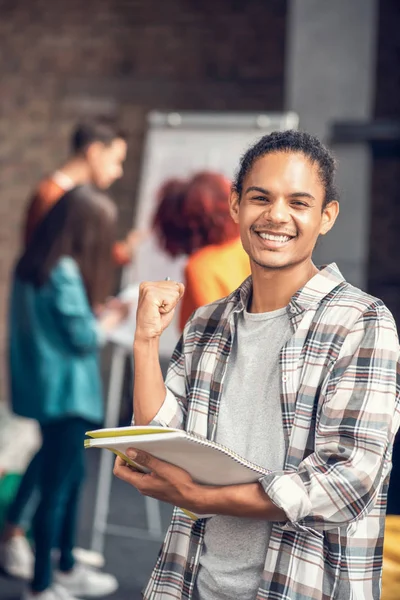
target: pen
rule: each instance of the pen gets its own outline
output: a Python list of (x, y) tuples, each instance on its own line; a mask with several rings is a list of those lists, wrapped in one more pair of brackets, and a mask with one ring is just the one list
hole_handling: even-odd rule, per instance
[[(166, 306), (164, 302), (165, 301), (163, 301), (160, 307), (161, 309), (165, 310)], [(165, 281), (169, 281), (171, 280), (170, 277), (166, 276), (168, 277), (165, 277)]]

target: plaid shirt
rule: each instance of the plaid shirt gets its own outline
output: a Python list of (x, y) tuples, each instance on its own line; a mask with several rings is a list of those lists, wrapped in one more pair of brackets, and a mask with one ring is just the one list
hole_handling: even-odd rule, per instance
[[(393, 318), (383, 303), (346, 283), (335, 264), (319, 271), (291, 300), (287, 308), (294, 334), (280, 352), (282, 414), (287, 452), (283, 471), (272, 472), (259, 480), (271, 500), (285, 511), (288, 521), (274, 523), (256, 600), (371, 600), (380, 598), (384, 520), (393, 441), (400, 422), (399, 399), (400, 384), (398, 339)], [(246, 307), (252, 285), (250, 277), (227, 298), (198, 309), (189, 321), (173, 355), (166, 380), (167, 396), (155, 420), (165, 426), (177, 427), (214, 439), (225, 373), (234, 334), (235, 315)], [(205, 520), (192, 521), (177, 507), (156, 564), (143, 595), (148, 600), (192, 598), (204, 536)]]

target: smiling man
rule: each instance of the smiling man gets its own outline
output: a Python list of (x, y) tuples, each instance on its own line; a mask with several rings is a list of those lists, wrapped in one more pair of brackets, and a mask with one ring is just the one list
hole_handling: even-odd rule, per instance
[(136, 425), (152, 423), (181, 428), (225, 445), (270, 471), (255, 484), (215, 487), (197, 485), (186, 472), (141, 452), (130, 455), (151, 469), (149, 476), (133, 471), (119, 458), (114, 473), (147, 495), (196, 512), (216, 516), (194, 522), (176, 507), (168, 534), (143, 597), (148, 600), (170, 599), (239, 600), (379, 600), (384, 518), (393, 440), (399, 425), (399, 350), (395, 324), (384, 304), (346, 282), (335, 264), (317, 269), (311, 258), (318, 237), (327, 233), (334, 225), (339, 209), (334, 181), (335, 163), (328, 150), (314, 136), (290, 130), (265, 136), (243, 156), (231, 196), (231, 216), (239, 225), (243, 247), (250, 257), (252, 276), (228, 297), (201, 308), (193, 314), (174, 353), (164, 385), (158, 358), (159, 336), (169, 324), (184, 290), (182, 284), (168, 281), (141, 284), (134, 351), (135, 361), (134, 416)]

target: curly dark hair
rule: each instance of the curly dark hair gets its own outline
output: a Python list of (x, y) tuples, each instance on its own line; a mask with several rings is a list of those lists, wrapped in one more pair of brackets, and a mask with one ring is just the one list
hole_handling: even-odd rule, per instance
[(217, 173), (204, 171), (197, 174), (188, 180), (178, 179), (170, 179), (164, 183), (159, 192), (159, 203), (153, 221), (153, 226), (161, 246), (172, 256), (189, 255), (205, 246), (224, 243), (238, 237), (240, 231), (230, 216), (229, 199), (231, 184), (225, 177)]
[(325, 195), (323, 204), (323, 208), (333, 200), (338, 200), (338, 191), (335, 184), (336, 162), (334, 157), (330, 151), (322, 144), (318, 138), (305, 132), (294, 130), (288, 130), (286, 131), (276, 131), (264, 136), (254, 145), (248, 149), (241, 159), (239, 169), (233, 184), (233, 190), (237, 193), (240, 199), (243, 189), (243, 183), (244, 179), (251, 169), (254, 163), (260, 158), (270, 153), (278, 152), (295, 153), (301, 153), (308, 158), (313, 163), (318, 164), (319, 175), (322, 183), (325, 189)]

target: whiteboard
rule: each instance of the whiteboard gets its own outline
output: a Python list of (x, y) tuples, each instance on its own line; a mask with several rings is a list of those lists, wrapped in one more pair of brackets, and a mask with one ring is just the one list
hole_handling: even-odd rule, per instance
[[(199, 113), (192, 112), (166, 113), (152, 111), (148, 116), (148, 129), (145, 141), (142, 168), (138, 191), (136, 216), (134, 227), (142, 229), (149, 229), (156, 209), (157, 192), (166, 179), (173, 177), (187, 178), (201, 170), (214, 170), (232, 179), (239, 165), (240, 156), (259, 138), (275, 130), (298, 129), (298, 115), (292, 112), (282, 113)], [(183, 257), (173, 260), (159, 248), (154, 237), (150, 234), (138, 250), (133, 264), (125, 268), (122, 281), (124, 286), (143, 281), (151, 281), (162, 280), (169, 276), (172, 280), (183, 281), (183, 269), (187, 259)], [(160, 342), (160, 354), (165, 357), (170, 356), (179, 337), (177, 313), (174, 320), (162, 336)]]

